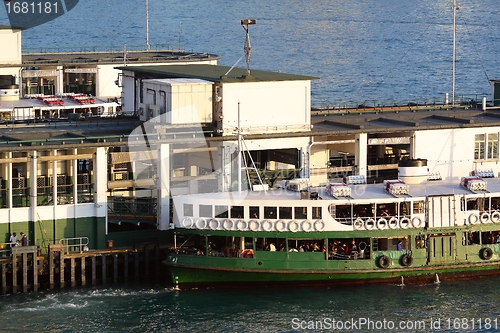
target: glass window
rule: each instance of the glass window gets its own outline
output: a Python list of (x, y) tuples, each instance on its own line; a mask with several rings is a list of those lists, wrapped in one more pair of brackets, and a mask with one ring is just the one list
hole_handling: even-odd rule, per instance
[(399, 214), (402, 215), (410, 215), (410, 202), (403, 202), (401, 203), (400, 204), (400, 210)]
[(184, 216), (193, 217), (193, 205), (191, 204), (183, 204), (183, 206)]
[(290, 207), (279, 207), (279, 219), (292, 219), (292, 208)]
[(228, 210), (227, 206), (220, 206), (216, 205), (215, 208), (215, 217), (218, 218), (228, 218)]
[(498, 159), (498, 133), (490, 133), (492, 134), (488, 134), (487, 139), (488, 137), (488, 143), (487, 158), (490, 159)]
[(475, 142), (474, 159), (484, 159), (485, 157), (485, 135), (483, 134), (476, 134), (475, 137)]
[(250, 206), (249, 209), (249, 217), (252, 219), (258, 219), (260, 218), (260, 214), (259, 207), (257, 206)]
[(312, 219), (322, 219), (322, 207), (313, 207), (312, 210)]
[(232, 207), (231, 208), (231, 218), (243, 218), (244, 216), (244, 207), (242, 206), (234, 206)]
[(423, 213), (424, 206), (424, 202), (422, 201), (418, 201), (413, 203), (413, 213), (415, 214), (419, 214)]
[(199, 208), (199, 216), (202, 217), (212, 217), (212, 206), (210, 205), (200, 205)]
[(264, 207), (264, 218), (267, 219), (277, 219), (277, 208), (275, 207)]
[(295, 219), (307, 219), (307, 207), (295, 207), (294, 210), (295, 215)]

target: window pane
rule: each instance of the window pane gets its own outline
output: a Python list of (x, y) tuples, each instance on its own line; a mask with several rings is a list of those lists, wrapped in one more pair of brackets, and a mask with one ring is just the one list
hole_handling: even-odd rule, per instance
[(476, 134), (475, 137), (475, 144), (474, 159), (484, 159), (485, 155), (485, 135), (483, 134)]
[(496, 133), (491, 133), (493, 134), (488, 134), (488, 154), (487, 158), (490, 159), (498, 159), (498, 134)]
[(183, 204), (184, 216), (194, 217), (193, 216), (193, 205), (191, 204)]
[(290, 207), (279, 207), (279, 219), (292, 219), (292, 208)]
[(234, 206), (232, 207), (231, 208), (231, 218), (243, 218), (244, 211), (244, 207), (242, 206)]
[(250, 206), (249, 209), (249, 217), (253, 219), (259, 219), (260, 217), (259, 211), (259, 207), (257, 206)]
[(215, 217), (218, 218), (228, 218), (228, 210), (227, 206), (217, 206), (216, 204), (215, 209)]
[(312, 210), (312, 219), (322, 219), (322, 207), (313, 207)]
[(307, 208), (305, 207), (295, 207), (295, 219), (307, 219)]
[(210, 205), (200, 205), (199, 208), (199, 216), (202, 217), (212, 217), (212, 206)]
[(275, 207), (264, 207), (264, 218), (267, 219), (276, 219), (277, 217), (277, 208)]

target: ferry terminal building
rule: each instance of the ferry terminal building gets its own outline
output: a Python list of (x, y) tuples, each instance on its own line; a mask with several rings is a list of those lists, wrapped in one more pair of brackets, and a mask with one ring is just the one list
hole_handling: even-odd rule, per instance
[[(129, 245), (133, 238), (156, 235), (166, 242), (170, 239), (170, 195), (234, 190), (237, 177), (235, 158), (237, 124), (244, 135), (245, 146), (264, 180), (272, 188), (280, 178), (309, 177), (314, 186), (337, 180), (346, 175), (364, 175), (371, 183), (397, 177), (397, 162), (406, 158), (426, 159), (429, 172), (458, 182), (472, 170), (491, 170), (498, 176), (498, 142), (500, 130), (500, 115), (492, 100), (484, 107), (475, 99), (453, 106), (449, 103), (384, 107), (364, 107), (353, 109), (311, 110), (310, 91), (313, 77), (253, 70), (249, 76), (244, 69), (215, 65), (215, 55), (211, 62), (189, 63), (113, 65), (112, 81), (119, 80), (119, 93), (122, 115), (115, 117), (91, 117), (74, 121), (70, 119), (51, 122), (7, 121), (0, 126), (0, 232), (7, 242), (11, 233), (23, 231), (28, 234), (29, 242), (42, 248), (63, 238), (88, 237), (90, 249), (106, 248), (106, 240), (114, 240), (116, 246)], [(16, 98), (14, 91), (22, 78), (23, 61), (14, 66), (3, 59), (2, 74), (16, 77), (0, 104)], [(250, 170), (252, 186), (256, 184), (256, 170)], [(494, 81), (491, 100), (496, 96)], [(34, 70), (52, 70), (42, 66)]]

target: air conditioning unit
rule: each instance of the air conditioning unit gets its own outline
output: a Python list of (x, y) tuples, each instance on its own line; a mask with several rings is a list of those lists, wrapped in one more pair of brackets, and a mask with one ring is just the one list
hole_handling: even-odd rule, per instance
[(148, 110), (148, 121), (156, 123), (160, 123), (161, 107), (156, 105), (149, 105)]
[(148, 105), (140, 102), (138, 112), (140, 121), (146, 121), (148, 120), (147, 115), (148, 117), (148, 113), (147, 111), (148, 109)]

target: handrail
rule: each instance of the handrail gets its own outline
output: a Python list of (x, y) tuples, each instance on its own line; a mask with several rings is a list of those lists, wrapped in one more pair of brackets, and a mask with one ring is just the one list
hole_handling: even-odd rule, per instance
[[(120, 52), (124, 52), (124, 46), (81, 46), (77, 47), (46, 47), (26, 48), (22, 48), (23, 55), (36, 54), (46, 54), (69, 53), (99, 53)], [(155, 45), (149, 45), (149, 51), (173, 50), (177, 51), (180, 50), (184, 52), (185, 46), (180, 44), (159, 44)], [(125, 45), (125, 52), (133, 52), (148, 51), (148, 47), (145, 45)]]
[[(89, 241), (88, 237), (78, 237), (74, 238), (64, 238), (59, 240), (59, 244), (63, 244), (63, 248), (64, 246), (66, 249), (65, 253), (68, 254), (69, 252), (69, 248), (71, 247), (75, 247), (79, 248), (79, 252), (82, 253), (82, 251), (83, 247), (88, 245)], [(77, 244), (69, 244), (70, 240), (71, 242), (73, 240), (77, 240), (80, 242)], [(83, 243), (83, 240), (86, 239), (86, 243)]]
[(10, 242), (6, 243), (0, 243), (0, 253), (3, 252), (9, 252), (11, 251), (12, 243)]

